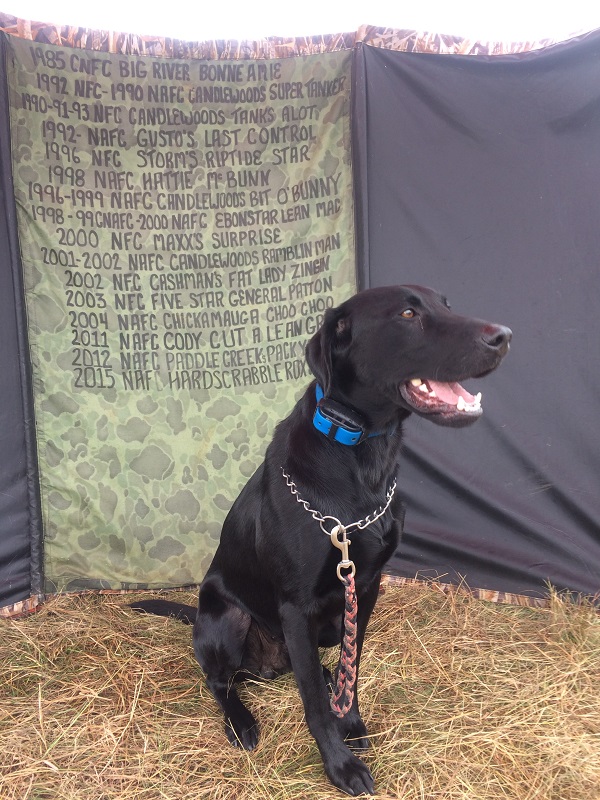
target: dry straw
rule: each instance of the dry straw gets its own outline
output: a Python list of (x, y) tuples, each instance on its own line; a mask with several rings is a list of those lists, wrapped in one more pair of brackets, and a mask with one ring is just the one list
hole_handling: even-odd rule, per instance
[[(254, 753), (237, 752), (227, 744), (215, 705), (204, 685), (191, 648), (190, 629), (174, 621), (132, 614), (123, 597), (65, 597), (52, 600), (37, 614), (27, 619), (1, 622), (0, 751), (0, 797), (4, 800), (291, 800), (328, 800), (342, 796), (325, 780), (316, 745), (307, 732), (293, 677), (250, 685), (242, 692), (261, 722), (261, 743)], [(376, 608), (365, 647), (361, 684), (362, 712), (372, 735), (372, 749), (365, 757), (376, 778), (378, 797), (408, 800), (598, 800), (600, 796), (600, 620), (595, 610), (554, 596), (548, 608), (538, 610), (487, 604), (460, 592), (443, 593), (431, 586), (389, 587)], [(324, 657), (331, 666), (336, 652), (328, 650)]]

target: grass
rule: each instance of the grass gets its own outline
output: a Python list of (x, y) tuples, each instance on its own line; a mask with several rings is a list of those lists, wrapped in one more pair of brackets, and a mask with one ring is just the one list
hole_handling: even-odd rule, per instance
[[(247, 685), (242, 694), (261, 722), (261, 742), (254, 753), (239, 752), (227, 744), (217, 709), (203, 682), (191, 648), (190, 629), (171, 620), (135, 615), (126, 608), (127, 596), (56, 597), (30, 618), (0, 622), (0, 797), (4, 800), (268, 800), (332, 800), (343, 796), (325, 778), (316, 745), (308, 733), (293, 677)], [(457, 590), (446, 594), (431, 586), (387, 587), (376, 608), (365, 645), (360, 692), (363, 715), (371, 734), (372, 748), (365, 757), (375, 777), (378, 797), (411, 800), (600, 800), (600, 618), (594, 609), (553, 596), (547, 608), (537, 610), (485, 603)], [(337, 655), (333, 649), (324, 655), (331, 667)], [(185, 602), (194, 602), (193, 596), (176, 595)]]

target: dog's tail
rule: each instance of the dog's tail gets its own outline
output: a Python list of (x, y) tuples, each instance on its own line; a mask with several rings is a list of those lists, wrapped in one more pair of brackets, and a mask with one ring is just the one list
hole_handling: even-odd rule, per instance
[(172, 617), (188, 625), (193, 625), (196, 617), (197, 609), (192, 606), (164, 600), (156, 599), (151, 600), (144, 600), (133, 603), (128, 606), (134, 610), (145, 613), (168, 617)]

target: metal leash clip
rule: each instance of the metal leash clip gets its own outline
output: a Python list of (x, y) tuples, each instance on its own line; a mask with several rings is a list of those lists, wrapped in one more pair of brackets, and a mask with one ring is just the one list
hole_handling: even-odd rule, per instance
[(349, 569), (352, 577), (355, 575), (355, 565), (353, 561), (349, 559), (349, 546), (352, 542), (347, 538), (346, 529), (340, 522), (332, 530), (330, 534), (332, 544), (342, 552), (342, 558), (337, 567), (337, 575), (340, 581), (344, 582), (346, 576), (342, 575), (341, 569)]

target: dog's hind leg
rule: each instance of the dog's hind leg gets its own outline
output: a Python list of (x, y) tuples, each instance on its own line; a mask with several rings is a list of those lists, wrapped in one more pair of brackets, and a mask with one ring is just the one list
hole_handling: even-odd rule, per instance
[(225, 719), (225, 732), (230, 742), (235, 746), (250, 750), (254, 749), (258, 742), (258, 726), (256, 720), (239, 698), (234, 683), (235, 675), (240, 669), (242, 665), (246, 640), (251, 621), (250, 615), (231, 603), (212, 584), (203, 584), (200, 590), (199, 607), (194, 626), (194, 648), (196, 657), (205, 674), (207, 685), (223, 712)]

